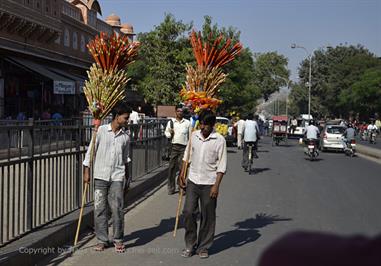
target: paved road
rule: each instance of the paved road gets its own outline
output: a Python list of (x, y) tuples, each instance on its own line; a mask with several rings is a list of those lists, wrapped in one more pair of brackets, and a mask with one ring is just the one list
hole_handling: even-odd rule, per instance
[[(341, 153), (323, 153), (318, 161), (306, 161), (301, 147), (291, 140), (290, 146), (271, 147), (270, 138), (265, 138), (258, 151), (260, 158), (255, 162), (256, 174), (250, 175), (242, 171), (240, 166), (241, 152), (231, 148), (228, 157), (229, 163), (228, 172), (222, 183), (221, 194), (218, 203), (216, 237), (209, 259), (202, 261), (202, 265), (256, 265), (263, 250), (276, 239), (288, 232), (296, 230), (316, 230), (346, 235), (359, 234), (373, 236), (381, 232), (381, 214), (379, 206), (381, 195), (379, 191), (381, 184), (381, 165), (361, 158), (350, 158)], [(128, 249), (125, 254), (116, 254), (112, 248), (100, 253), (95, 253), (92, 249), (96, 242), (93, 238), (86, 239), (83, 246), (71, 257), (60, 256), (42, 264), (62, 265), (193, 265), (201, 263), (197, 256), (187, 259), (182, 258), (180, 254), (183, 244), (184, 229), (180, 228), (176, 238), (171, 237), (177, 200), (177, 195), (167, 196), (165, 186), (148, 199), (126, 214), (126, 242)]]

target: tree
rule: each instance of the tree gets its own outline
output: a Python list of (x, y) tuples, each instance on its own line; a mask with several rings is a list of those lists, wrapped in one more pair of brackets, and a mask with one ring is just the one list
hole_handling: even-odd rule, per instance
[(341, 106), (346, 106), (346, 109), (360, 114), (363, 118), (367, 118), (378, 112), (378, 114), (381, 110), (381, 68), (372, 68), (365, 71), (356, 82), (353, 83), (350, 89), (347, 89), (340, 92), (339, 99)]
[[(318, 50), (313, 54), (312, 63), (311, 98), (311, 113), (315, 116), (342, 116), (347, 117), (351, 110), (356, 111), (357, 106), (351, 101), (349, 96), (353, 84), (360, 80), (364, 73), (369, 69), (381, 66), (381, 61), (361, 45), (352, 46), (339, 46), (325, 50)], [(309, 69), (309, 62), (306, 58), (301, 64), (299, 71), (299, 87), (308, 91), (307, 85)], [(295, 104), (300, 107), (306, 99), (295, 99)]]
[(288, 62), (287, 58), (282, 55), (277, 54), (277, 52), (267, 52), (269, 53), (255, 54), (254, 67), (254, 83), (260, 90), (260, 92), (265, 100), (267, 101), (271, 94), (278, 91), (281, 87), (286, 85), (284, 80), (277, 77), (278, 75), (287, 79), (289, 78), (289, 71), (287, 67)]
[(179, 100), (179, 91), (185, 79), (185, 64), (192, 61), (192, 53), (190, 44), (188, 40), (188, 34), (193, 24), (186, 24), (181, 21), (177, 21), (172, 14), (166, 14), (164, 20), (160, 25), (155, 27), (151, 32), (139, 34), (137, 39), (142, 43), (137, 62), (129, 68), (129, 73), (135, 82), (130, 84), (143, 94), (147, 101), (154, 104), (176, 104)]

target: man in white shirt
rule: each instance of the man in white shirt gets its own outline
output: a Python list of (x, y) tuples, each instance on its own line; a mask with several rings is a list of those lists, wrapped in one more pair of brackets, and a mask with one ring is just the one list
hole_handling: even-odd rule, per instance
[(374, 131), (378, 130), (378, 127), (375, 125), (375, 121), (374, 120), (368, 125), (367, 129), (369, 133), (370, 132), (373, 130), (376, 130)]
[(139, 120), (139, 116), (138, 112), (137, 112), (133, 110), (132, 111), (129, 118), (129, 124), (138, 124)]
[[(108, 230), (108, 212), (110, 207), (113, 220), (113, 240), (116, 252), (124, 252), (125, 248), (123, 243), (124, 231), (124, 215), (123, 211), (124, 203), (124, 193), (125, 185), (129, 179), (128, 168), (130, 143), (130, 139), (125, 127), (128, 123), (128, 119), (132, 109), (124, 104), (120, 104), (112, 110), (112, 123), (100, 126), (98, 130), (95, 144), (94, 169), (93, 175), (94, 181), (94, 216), (95, 232), (98, 242), (94, 249), (97, 251), (102, 251), (109, 245)], [(84, 176), (83, 178), (85, 183), (90, 183), (90, 158), (91, 144), (88, 149), (83, 163), (84, 167)]]
[(247, 170), (249, 161), (248, 159), (249, 151), (249, 144), (252, 144), (252, 151), (253, 157), (257, 157), (256, 152), (255, 152), (257, 148), (257, 143), (260, 133), (257, 121), (253, 120), (254, 118), (253, 114), (248, 114), (248, 118), (245, 122), (244, 126), (243, 139), (244, 137), (243, 154), (242, 167), (246, 170)]
[(242, 138), (244, 129), (245, 119), (244, 121), (241, 117), (237, 122), (237, 147), (238, 149), (242, 149)]
[(183, 109), (181, 105), (178, 105), (175, 107), (176, 111), (176, 118), (168, 121), (165, 132), (166, 137), (171, 140), (171, 146), (169, 158), (169, 171), (167, 180), (168, 194), (171, 195), (175, 193), (176, 174), (180, 167), (186, 146), (188, 143), (189, 137), (191, 130), (191, 125), (189, 120), (183, 118)]
[(311, 121), (310, 126), (309, 124), (306, 128), (305, 134), (307, 141), (308, 139), (313, 140), (317, 140), (319, 136), (320, 132), (318, 128), (318, 127), (315, 126), (315, 121)]
[[(184, 171), (185, 167), (183, 167), (179, 177), (179, 184), (181, 188), (186, 188), (186, 195), (183, 212), (185, 224), (185, 243), (186, 247), (182, 253), (182, 257), (191, 257), (195, 252), (202, 258), (208, 258), (208, 250), (211, 246), (213, 242), (215, 232), (216, 216), (216, 206), (220, 183), (226, 171), (227, 151), (225, 138), (213, 129), (216, 122), (216, 116), (210, 111), (203, 111), (200, 115), (200, 129), (192, 133), (191, 140), (186, 149), (183, 160), (184, 166), (188, 160), (190, 164), (187, 185), (185, 180)], [(200, 201), (200, 227), (197, 231), (197, 218), (195, 214), (199, 208)]]

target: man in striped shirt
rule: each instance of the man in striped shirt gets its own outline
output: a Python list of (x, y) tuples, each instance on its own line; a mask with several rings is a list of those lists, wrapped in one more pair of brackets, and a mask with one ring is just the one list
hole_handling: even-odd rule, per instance
[[(98, 242), (95, 248), (96, 251), (102, 251), (109, 245), (108, 228), (108, 212), (110, 207), (113, 223), (113, 240), (116, 252), (124, 252), (125, 248), (123, 243), (124, 229), (124, 216), (123, 211), (124, 187), (129, 177), (128, 164), (129, 160), (130, 139), (125, 127), (128, 123), (129, 116), (131, 112), (131, 108), (124, 104), (120, 104), (112, 110), (112, 123), (100, 126), (98, 130), (95, 146), (94, 169), (93, 175), (94, 181), (94, 206), (95, 232)], [(90, 153), (91, 147), (89, 147), (83, 163), (84, 167), (84, 183), (90, 183)]]

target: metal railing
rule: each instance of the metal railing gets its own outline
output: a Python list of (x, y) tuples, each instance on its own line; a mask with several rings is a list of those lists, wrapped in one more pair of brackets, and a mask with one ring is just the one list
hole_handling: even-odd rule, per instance
[[(57, 121), (63, 123), (55, 124), (51, 121), (20, 123), (12, 125), (0, 125), (0, 247), (25, 234), (79, 208), (81, 203), (82, 183), (82, 175), (83, 171), (82, 162), (91, 138), (92, 127), (84, 124), (82, 120), (74, 119), (70, 121)], [(149, 123), (128, 126), (131, 138), (131, 145), (130, 156), (132, 160), (130, 170), (132, 181), (163, 165), (161, 156), (164, 151), (166, 142), (164, 135), (166, 120), (156, 120)], [(91, 202), (93, 198), (93, 188), (87, 193), (87, 202)]]

